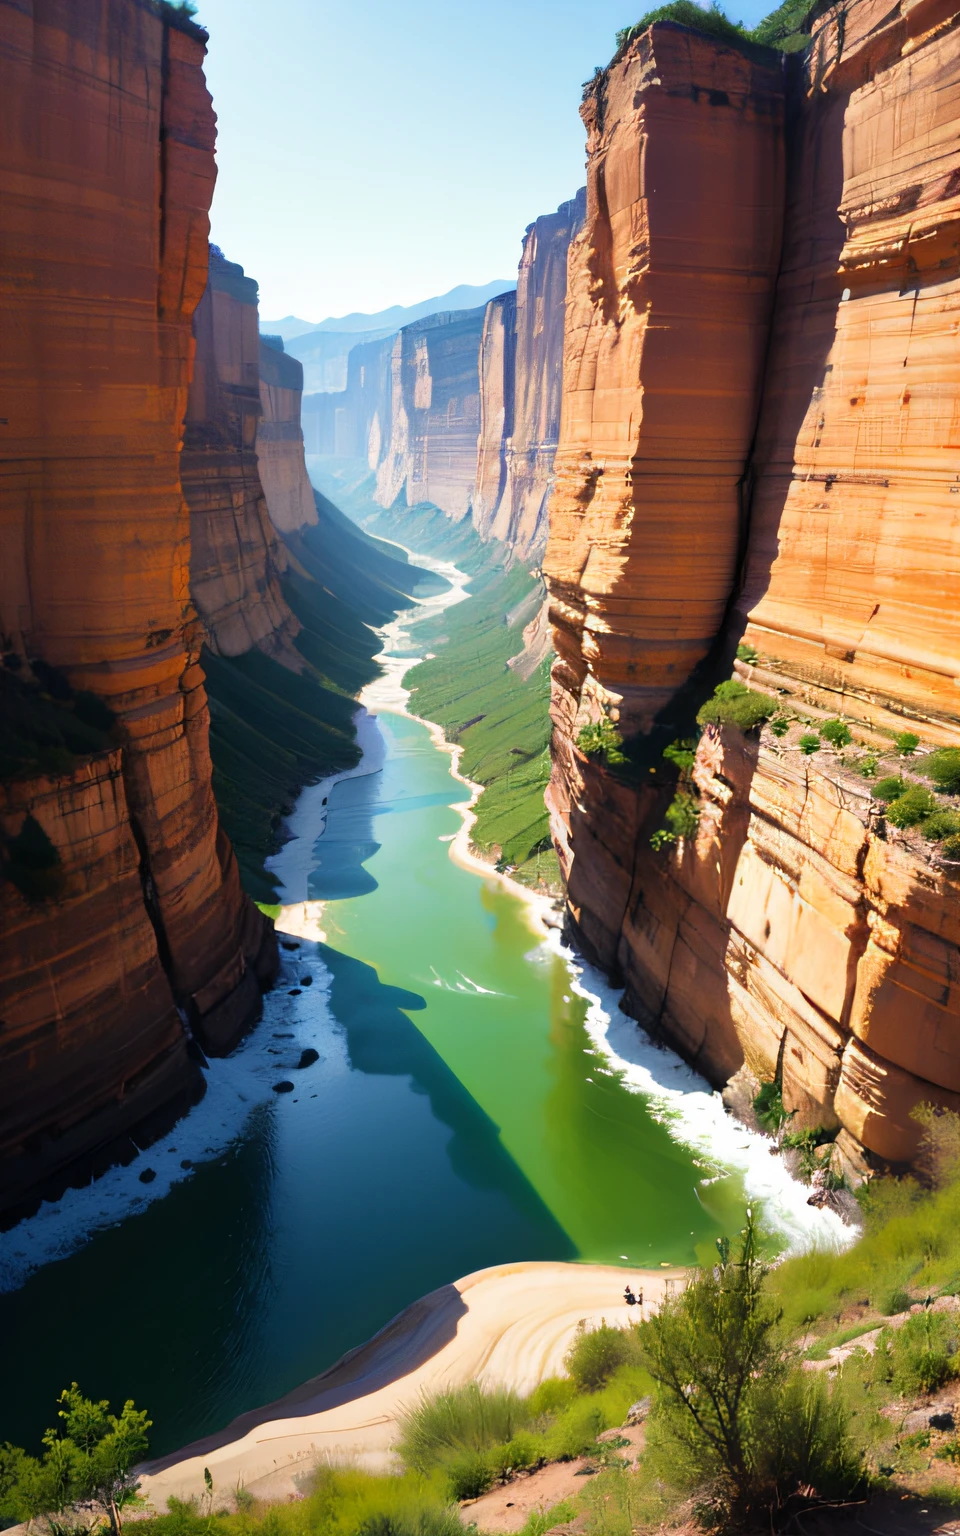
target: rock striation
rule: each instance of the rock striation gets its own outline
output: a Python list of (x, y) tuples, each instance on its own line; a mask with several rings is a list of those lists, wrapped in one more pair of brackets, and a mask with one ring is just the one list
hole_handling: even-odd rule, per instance
[(494, 298), (487, 306), (479, 359), (481, 414), (476, 480), (472, 508), (473, 521), (482, 539), (497, 538), (528, 564), (542, 557), (547, 537), (547, 508), (560, 425), (567, 263), (569, 244), (582, 227), (586, 212), (586, 188), (552, 214), (540, 217), (526, 229), (516, 291)]
[[(4, 879), (0, 889), (0, 1210), (15, 1211), (27, 1190), (54, 1192), (68, 1177), (124, 1154), (202, 1092), (202, 1079), (189, 1051), (188, 1029), (211, 1051), (227, 1050), (256, 1017), (275, 957), (272, 929), (242, 893), (231, 849), (220, 831), (212, 791), (199, 629), (189, 594), (190, 521), (179, 478), (179, 455), (193, 353), (191, 321), (207, 279), (207, 212), (214, 182), (214, 119), (203, 75), (204, 33), (170, 8), (137, 0), (33, 0), (0, 4), (1, 98), (0, 164), (5, 238), (0, 266), (0, 431), (2, 438), (0, 617), (6, 672), (25, 682), (17, 719), (25, 757), (36, 747), (37, 767), (9, 775), (0, 786)], [(102, 750), (50, 755), (39, 727), (31, 745), (31, 709), (41, 718), (52, 689), (68, 708), (97, 706), (112, 735)], [(26, 855), (52, 878), (43, 900), (16, 873)]]
[(429, 502), (457, 522), (470, 514), (476, 471), (480, 408), (478, 360), (486, 310), (481, 308), (429, 316), (399, 331), (391, 352), (391, 433), (378, 464), (376, 500), (389, 508), (402, 496), (409, 507)]
[[(623, 982), (628, 1010), (721, 1083), (745, 1065), (754, 1080), (778, 1078), (796, 1125), (835, 1127), (846, 1164), (910, 1163), (920, 1135), (910, 1111), (923, 1102), (960, 1108), (960, 927), (952, 869), (884, 822), (869, 787), (828, 750), (806, 757), (791, 740), (714, 724), (703, 732), (689, 778), (699, 815), (695, 830), (659, 852), (650, 845), (672, 794), (660, 755), (746, 642), (740, 677), (815, 719), (842, 715), (879, 750), (908, 726), (928, 745), (960, 745), (953, 425), (960, 379), (952, 341), (960, 284), (960, 28), (934, 0), (896, 6), (856, 0), (844, 12), (814, 11), (810, 52), (785, 72), (787, 115), (773, 64), (661, 22), (631, 43), (587, 94), (588, 216), (570, 259), (562, 425), (546, 567), (554, 632), (554, 771), (548, 797), (574, 925), (589, 951)], [(631, 739), (632, 774), (580, 749), (581, 727), (605, 716)]]
[(303, 386), (303, 368), (298, 360), (285, 354), (282, 340), (277, 337), (261, 338), (259, 348), (259, 386), (261, 413), (256, 432), (256, 446), (259, 474), (272, 524), (282, 536), (316, 524), (318, 516), (312, 488), (305, 466), (301, 410)]
[[(180, 470), (183, 492), (190, 510), (190, 592), (204, 626), (207, 644), (216, 655), (242, 655), (254, 645), (299, 671), (301, 659), (291, 645), (299, 627), (280, 590), (280, 579), (288, 564), (269, 513), (260, 474), (261, 362), (257, 283), (215, 248), (210, 250), (208, 283), (194, 315), (195, 361), (188, 397)], [(279, 457), (274, 450), (271, 462), (278, 517), (286, 521), (299, 515), (302, 488), (292, 483), (284, 493)], [(293, 401), (276, 396), (277, 407), (289, 409)], [(268, 426), (267, 433), (283, 432), (285, 422)]]

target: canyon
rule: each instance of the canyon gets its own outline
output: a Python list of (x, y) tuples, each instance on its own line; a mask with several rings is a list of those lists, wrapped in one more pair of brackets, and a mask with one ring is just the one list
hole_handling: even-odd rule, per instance
[[(553, 771), (548, 799), (577, 941), (621, 983), (626, 1010), (740, 1100), (776, 1080), (794, 1127), (837, 1132), (837, 1166), (849, 1175), (913, 1161), (919, 1146), (918, 1105), (960, 1109), (960, 958), (956, 871), (934, 844), (896, 829), (840, 751), (803, 749), (797, 732), (839, 716), (862, 743), (891, 758), (897, 733), (913, 730), (922, 750), (960, 744), (957, 702), (955, 348), (960, 218), (957, 201), (960, 28), (937, 0), (890, 7), (858, 0), (843, 10), (813, 9), (809, 50), (784, 60), (742, 41), (697, 36), (666, 20), (627, 38), (610, 66), (587, 87), (582, 112), (588, 135), (588, 216), (570, 251), (561, 427), (545, 569), (557, 658), (553, 670)], [(699, 734), (693, 716), (730, 672), (747, 689), (765, 691), (791, 728), (741, 730), (718, 712)], [(696, 820), (677, 838), (656, 835), (678, 786), (662, 749), (680, 738), (691, 760), (680, 787)], [(624, 739), (613, 759), (595, 744)]]

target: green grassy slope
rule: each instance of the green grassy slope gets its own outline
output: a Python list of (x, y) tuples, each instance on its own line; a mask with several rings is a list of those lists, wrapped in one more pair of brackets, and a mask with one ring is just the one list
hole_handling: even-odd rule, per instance
[(217, 657), (205, 649), (202, 656), (210, 705), (214, 792), (223, 823), (237, 854), (245, 887), (255, 899), (268, 905), (276, 900), (276, 883), (263, 867), (264, 858), (278, 847), (281, 824), (301, 787), (331, 772), (355, 765), (359, 755), (352, 723), (356, 693), (380, 672), (375, 657), (381, 643), (372, 629), (415, 601), (414, 594), (437, 589), (438, 579), (408, 563), (405, 555), (362, 532), (324, 497), (318, 497), (319, 524), (289, 541), (294, 566), (283, 580), (284, 595), (303, 626), (296, 643), (309, 667), (299, 676), (256, 649), (236, 658)]
[(454, 524), (434, 508), (363, 511), (358, 491), (353, 502), (365, 525), (408, 544), (414, 552), (451, 560), (471, 575), (468, 599), (414, 628), (413, 640), (419, 650), (436, 654), (410, 671), (406, 680), (412, 691), (411, 710), (443, 727), (447, 739), (462, 746), (461, 772), (484, 787), (471, 837), (479, 849), (516, 868), (516, 876), (525, 883), (559, 889), (559, 870), (549, 837), (549, 825), (543, 797), (550, 771), (549, 660), (544, 661), (526, 681), (506, 664), (523, 649), (523, 629), (535, 615), (543, 594), (538, 582), (518, 563), (505, 571), (501, 546), (482, 544), (469, 522)]

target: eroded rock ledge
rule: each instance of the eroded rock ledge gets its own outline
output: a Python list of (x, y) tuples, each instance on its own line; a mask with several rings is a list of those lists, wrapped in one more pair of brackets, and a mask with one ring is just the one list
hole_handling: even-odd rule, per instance
[[(960, 1109), (960, 908), (950, 868), (882, 832), (865, 787), (859, 795), (821, 759), (783, 751), (772, 736), (708, 727), (691, 773), (701, 801), (698, 832), (657, 853), (649, 843), (669, 800), (657, 735), (708, 696), (741, 638), (758, 654), (762, 687), (877, 734), (912, 728), (929, 745), (960, 745), (954, 421), (960, 377), (954, 334), (960, 293), (960, 28), (935, 0), (894, 8), (857, 0), (843, 14), (815, 14), (809, 61), (789, 65), (660, 23), (636, 39), (587, 93), (583, 110), (589, 145), (587, 224), (570, 254), (562, 425), (546, 567), (555, 637), (552, 825), (569, 882), (570, 915), (585, 947), (626, 985), (625, 1006), (721, 1084), (745, 1062), (760, 1078), (782, 1073), (784, 1102), (802, 1125), (837, 1126), (847, 1162), (910, 1162), (920, 1133), (909, 1111), (924, 1101)], [(605, 716), (642, 747), (633, 781), (578, 748), (581, 727)]]

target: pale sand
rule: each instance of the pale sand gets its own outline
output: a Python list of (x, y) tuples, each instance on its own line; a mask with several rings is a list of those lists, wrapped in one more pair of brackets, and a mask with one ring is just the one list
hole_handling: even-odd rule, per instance
[(149, 1466), (141, 1488), (156, 1510), (163, 1510), (170, 1495), (186, 1498), (204, 1493), (204, 1467), (209, 1468), (217, 1495), (232, 1494), (239, 1485), (262, 1497), (283, 1498), (296, 1491), (295, 1478), (322, 1461), (345, 1462), (374, 1471), (391, 1471), (398, 1414), (427, 1394), (470, 1380), (507, 1385), (527, 1393), (545, 1377), (558, 1373), (579, 1322), (621, 1324), (638, 1319), (639, 1309), (623, 1302), (625, 1283), (643, 1288), (645, 1313), (658, 1304), (667, 1290), (684, 1283), (685, 1271), (671, 1267), (647, 1272), (612, 1266), (533, 1262), (493, 1266), (443, 1287), (407, 1308), (366, 1344), (284, 1398), (235, 1420), (226, 1430)]

